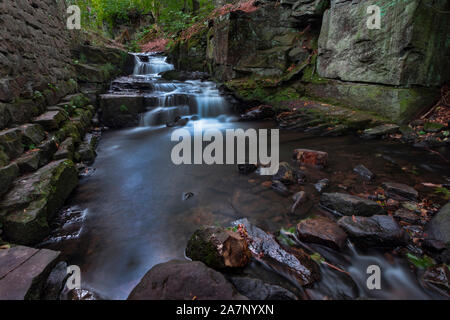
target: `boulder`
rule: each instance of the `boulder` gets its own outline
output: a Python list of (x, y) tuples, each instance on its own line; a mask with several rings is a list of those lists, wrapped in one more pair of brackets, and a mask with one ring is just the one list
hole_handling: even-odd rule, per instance
[(216, 269), (233, 268), (241, 268), (246, 266), (250, 262), (251, 254), (246, 241), (239, 233), (219, 227), (208, 227), (197, 230), (191, 237), (187, 245), (186, 255), (193, 260), (201, 261), (208, 266)]
[(221, 273), (209, 268), (201, 262), (197, 261), (192, 262), (188, 261), (173, 260), (155, 266), (146, 273), (137, 286), (133, 289), (127, 300), (226, 300), (245, 300), (245, 297), (235, 292), (234, 288), (225, 278)]
[(301, 164), (312, 165), (322, 167), (326, 166), (328, 159), (328, 153), (325, 152), (306, 149), (295, 149), (294, 152), (293, 159), (297, 161)]
[(405, 234), (392, 217), (387, 215), (375, 215), (370, 217), (351, 216), (342, 217), (338, 222), (339, 226), (343, 228), (352, 240), (353, 239), (358, 245), (373, 246), (379, 246), (384, 247), (401, 245), (405, 243)]
[(7, 192), (15, 178), (19, 175), (19, 167), (14, 163), (0, 168), (0, 196)]
[(385, 213), (381, 205), (373, 201), (356, 196), (351, 195), (342, 193), (323, 193), (320, 199), (320, 204), (327, 209), (342, 215), (348, 215), (369, 216), (381, 214)]
[(24, 174), (36, 171), (40, 166), (40, 154), (41, 156), (40, 150), (33, 150), (24, 154), (20, 157), (18, 158), (13, 162), (18, 165), (21, 174)]
[(59, 129), (61, 127), (62, 123), (68, 120), (67, 114), (65, 112), (58, 110), (54, 110), (56, 111), (49, 111), (43, 114), (36, 118), (35, 118), (33, 122), (42, 126), (45, 130), (50, 131)]
[(272, 268), (295, 278), (301, 286), (306, 286), (320, 279), (320, 272), (315, 262), (310, 259), (310, 257), (299, 249), (299, 254), (294, 254), (287, 251), (280, 246), (273, 236), (265, 232), (261, 229), (253, 225), (246, 219), (241, 219), (231, 223), (235, 226), (239, 226), (244, 227), (248, 235), (246, 238), (249, 247), (253, 255), (257, 259), (261, 259)]
[(43, 291), (41, 299), (44, 300), (60, 300), (60, 296), (63, 289), (69, 276), (67, 273), (67, 262), (61, 261), (54, 267), (47, 279), (43, 287)]
[(386, 182), (382, 184), (384, 189), (387, 197), (392, 198), (396, 200), (403, 201), (411, 200), (412, 201), (417, 201), (418, 196), (418, 192), (413, 188), (407, 185), (398, 183)]
[(450, 202), (449, 202), (439, 210), (439, 211), (432, 219), (426, 227), (425, 232), (427, 235), (427, 239), (440, 241), (448, 246), (449, 248), (450, 244)]
[(365, 129), (361, 137), (367, 139), (371, 139), (384, 136), (390, 134), (398, 132), (399, 128), (401, 128), (397, 125), (393, 124), (384, 124), (379, 126), (372, 128)]
[(297, 236), (300, 241), (321, 244), (337, 250), (340, 250), (344, 248), (346, 244), (347, 236), (345, 232), (341, 229), (337, 223), (327, 218), (319, 216), (320, 217), (311, 218), (303, 220), (297, 224)]
[(248, 277), (242, 277), (234, 276), (229, 278), (229, 280), (239, 292), (243, 295), (247, 297), (251, 300), (298, 300), (296, 295), (290, 291), (284, 288), (277, 285), (267, 283), (259, 279), (252, 278)]
[(17, 128), (10, 129), (4, 130), (0, 132), (0, 149), (3, 149), (4, 154), (10, 159), (15, 159), (23, 153), (24, 149), (22, 141), (22, 134), (21, 130)]
[(19, 128), (22, 132), (22, 136), (23, 142), (26, 146), (35, 145), (37, 145), (43, 141), (46, 137), (46, 135), (43, 129), (40, 125), (36, 124), (26, 124), (19, 127)]
[(5, 194), (0, 204), (0, 221), (3, 225), (3, 230), (6, 238), (12, 242), (26, 245), (33, 244), (43, 239), (49, 233), (49, 228), (48, 221), (51, 220), (56, 212), (76, 186), (78, 182), (77, 171), (72, 161), (68, 160), (59, 160), (51, 163), (32, 174), (20, 178), (13, 182), (11, 190)]
[(57, 259), (60, 254), (59, 252), (45, 249), (37, 249), (21, 246), (15, 246), (5, 250), (0, 250), (0, 300), (35, 300), (40, 299), (43, 286), (47, 277), (56, 263)]
[(54, 160), (67, 159), (73, 160), (75, 148), (74, 142), (72, 137), (69, 137), (61, 143), (57, 152), (53, 155)]
[(139, 113), (145, 112), (144, 103), (144, 97), (140, 95), (123, 95), (105, 94), (100, 96), (101, 116), (101, 121), (107, 126), (113, 128), (118, 128), (136, 126), (139, 122)]

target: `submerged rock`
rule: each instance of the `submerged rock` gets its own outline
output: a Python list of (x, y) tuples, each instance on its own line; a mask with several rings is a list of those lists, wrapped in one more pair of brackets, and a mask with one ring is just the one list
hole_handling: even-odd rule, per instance
[(326, 188), (327, 188), (329, 184), (329, 180), (327, 179), (323, 179), (319, 181), (318, 181), (314, 186), (316, 190), (320, 193)]
[(347, 234), (341, 229), (337, 223), (327, 218), (318, 216), (320, 217), (311, 218), (303, 220), (297, 225), (297, 236), (300, 241), (321, 244), (337, 250), (343, 249), (346, 244)]
[(373, 179), (375, 175), (368, 169), (365, 166), (360, 164), (360, 165), (357, 166), (352, 170), (357, 173), (362, 177), (367, 180), (371, 180)]
[(277, 180), (283, 183), (288, 185), (291, 184), (295, 184), (297, 181), (297, 176), (295, 170), (289, 163), (285, 162), (281, 162), (279, 165), (279, 169), (277, 173), (273, 175), (272, 180)]
[(271, 185), (271, 188), (277, 193), (283, 196), (289, 196), (291, 193), (287, 187), (280, 181), (276, 180), (274, 180)]
[(339, 226), (344, 229), (351, 239), (355, 240), (357, 245), (378, 246), (397, 246), (405, 243), (404, 233), (392, 217), (387, 215), (375, 215), (371, 217), (342, 217), (338, 222)]
[(284, 288), (277, 285), (267, 283), (261, 280), (248, 277), (230, 277), (229, 280), (241, 294), (247, 297), (251, 300), (298, 300), (296, 295), (290, 291)]
[(254, 164), (238, 164), (238, 170), (240, 174), (249, 174), (257, 170), (257, 166)]
[(373, 201), (369, 200), (359, 197), (347, 194), (341, 193), (323, 193), (320, 199), (320, 204), (325, 208), (343, 215), (347, 215), (370, 216), (385, 213), (381, 205)]
[(306, 149), (295, 149), (294, 152), (293, 158), (301, 164), (304, 164), (317, 166), (322, 167), (326, 166), (328, 159), (328, 153), (325, 152)]
[(413, 188), (404, 184), (388, 182), (382, 183), (387, 197), (392, 198), (396, 200), (402, 201), (409, 200), (416, 201), (418, 197), (418, 192)]
[(137, 286), (133, 289), (127, 300), (226, 300), (245, 300), (245, 297), (235, 292), (234, 288), (225, 278), (222, 274), (208, 267), (201, 262), (197, 261), (192, 262), (188, 261), (173, 260), (155, 266), (146, 273)]
[(191, 237), (187, 244), (186, 255), (193, 260), (201, 261), (210, 267), (217, 269), (245, 267), (249, 262), (251, 257), (251, 253), (249, 249), (246, 241), (239, 233), (219, 227), (208, 227), (197, 230)]
[(286, 272), (293, 277), (302, 285), (308, 285), (320, 279), (320, 272), (316, 263), (306, 254), (300, 255), (301, 254), (295, 255), (285, 250), (280, 246), (273, 236), (265, 232), (261, 229), (253, 225), (246, 219), (241, 219), (233, 222), (235, 226), (243, 225), (248, 235), (247, 241), (250, 249), (255, 257), (262, 260), (273, 268)]

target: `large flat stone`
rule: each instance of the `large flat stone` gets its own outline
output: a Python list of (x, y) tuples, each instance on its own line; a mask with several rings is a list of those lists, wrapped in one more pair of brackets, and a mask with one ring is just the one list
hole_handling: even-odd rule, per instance
[(323, 193), (320, 199), (320, 204), (324, 207), (339, 214), (346, 215), (350, 215), (368, 216), (385, 213), (383, 208), (377, 203), (373, 201), (359, 197), (347, 194), (341, 193)]
[(68, 120), (67, 116), (64, 112), (59, 110), (54, 110), (56, 111), (49, 111), (45, 113), (34, 119), (34, 123), (36, 123), (40, 125), (46, 129), (46, 130), (50, 131), (59, 129), (61, 125), (64, 121)]
[(327, 218), (323, 217), (316, 217), (303, 220), (297, 225), (297, 236), (300, 241), (315, 243), (324, 245), (338, 250), (343, 248), (346, 244), (347, 236), (345, 232), (341, 229), (337, 223)]
[(55, 264), (60, 253), (58, 252), (45, 249), (37, 249), (20, 246), (16, 246), (5, 250), (0, 250), (0, 300), (16, 300), (39, 299), (41, 294), (42, 287), (48, 275)]

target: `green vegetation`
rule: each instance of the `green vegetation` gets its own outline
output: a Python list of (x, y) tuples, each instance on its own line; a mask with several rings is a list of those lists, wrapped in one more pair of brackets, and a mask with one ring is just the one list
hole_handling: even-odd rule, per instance
[(409, 253), (406, 254), (406, 255), (409, 261), (418, 268), (423, 269), (425, 269), (431, 266), (435, 265), (435, 261), (431, 258), (427, 256), (426, 255), (421, 258)]

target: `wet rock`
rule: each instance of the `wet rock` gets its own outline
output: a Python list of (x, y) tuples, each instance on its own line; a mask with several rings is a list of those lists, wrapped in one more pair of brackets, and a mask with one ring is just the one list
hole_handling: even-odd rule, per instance
[(398, 125), (392, 124), (385, 124), (372, 128), (371, 128), (364, 130), (363, 135), (360, 137), (367, 139), (371, 139), (384, 136), (390, 134), (397, 133), (400, 127)]
[(416, 202), (412, 202), (406, 201), (401, 203), (402, 207), (408, 210), (412, 211), (416, 211), (418, 210), (418, 206)]
[(404, 221), (408, 223), (415, 224), (419, 223), (420, 221), (420, 217), (415, 213), (411, 211), (401, 208), (395, 212), (394, 217), (395, 218), (398, 220)]
[(389, 210), (396, 210), (399, 206), (400, 205), (399, 201), (392, 199), (388, 199), (386, 202), (386, 208)]
[(0, 196), (7, 192), (15, 178), (19, 175), (19, 167), (15, 163), (8, 165), (0, 168)]
[(249, 174), (257, 170), (257, 166), (254, 164), (238, 164), (238, 172), (241, 174)]
[(203, 72), (193, 71), (194, 72), (186, 71), (170, 70), (161, 73), (161, 78), (167, 80), (176, 80), (180, 81), (193, 80), (206, 80), (210, 77), (207, 73)]
[(280, 181), (276, 180), (274, 180), (273, 182), (272, 180), (271, 188), (277, 193), (283, 196), (289, 196), (291, 193), (287, 187)]
[(229, 280), (241, 294), (247, 297), (251, 300), (298, 300), (295, 294), (288, 290), (280, 286), (267, 283), (261, 280), (247, 277), (230, 277)]
[(68, 159), (73, 160), (75, 148), (73, 138), (69, 137), (61, 143), (57, 152), (54, 154), (53, 158), (56, 160), (64, 159)]
[(76, 186), (78, 182), (77, 171), (74, 164), (69, 160), (59, 160), (51, 163), (32, 174), (20, 178), (14, 181), (9, 192), (5, 194), (0, 204), (0, 222), (2, 222), (4, 233), (7, 239), (13, 242), (26, 245), (35, 243), (43, 239), (48, 233), (49, 229), (48, 222), (53, 216)]
[(446, 126), (440, 123), (434, 122), (426, 122), (424, 125), (424, 131), (428, 133), (436, 133), (444, 129), (445, 127)]
[(314, 185), (315, 189), (320, 193), (322, 193), (323, 190), (328, 187), (329, 183), (329, 180), (327, 179), (323, 179), (319, 181), (315, 184)]
[(341, 229), (337, 223), (327, 218), (318, 216), (320, 217), (311, 218), (303, 220), (297, 225), (297, 236), (300, 241), (321, 244), (337, 250), (340, 250), (344, 248), (346, 244), (347, 236), (345, 232)]
[(43, 129), (40, 125), (36, 124), (26, 124), (21, 126), (18, 128), (22, 131), (22, 135), (23, 143), (28, 146), (33, 145), (37, 145), (43, 141), (45, 139), (46, 135)]
[(36, 118), (35, 118), (33, 122), (42, 126), (45, 130), (50, 131), (59, 129), (61, 127), (62, 123), (68, 120), (68, 118), (65, 112), (61, 111), (49, 111), (45, 113)]
[(304, 164), (317, 166), (322, 167), (326, 166), (328, 159), (328, 153), (325, 152), (306, 149), (295, 149), (294, 152), (293, 158), (301, 164)]
[(429, 267), (423, 276), (423, 281), (432, 286), (444, 291), (450, 297), (450, 273), (449, 266), (445, 264), (441, 264), (443, 265), (438, 265)]
[(100, 115), (100, 118), (103, 124), (111, 128), (119, 128), (135, 126), (139, 123), (139, 113), (145, 112), (144, 101), (144, 96), (133, 94), (122, 95), (108, 94), (100, 95), (100, 107), (102, 111)]
[(349, 216), (341, 218), (338, 223), (346, 232), (352, 240), (353, 239), (358, 245), (377, 246), (397, 246), (405, 243), (404, 233), (392, 217), (387, 215), (375, 215), (370, 217), (363, 217), (357, 216), (351, 217)]
[(23, 153), (24, 149), (22, 141), (22, 134), (21, 130), (17, 128), (10, 129), (4, 130), (0, 132), (0, 148), (9, 159), (13, 159), (19, 156)]
[(276, 115), (272, 107), (268, 105), (262, 105), (252, 109), (241, 116), (241, 120), (247, 121), (248, 120), (261, 120), (265, 119), (272, 118)]
[(50, 138), (48, 139), (47, 139), (38, 146), (37, 149), (39, 149), (39, 166), (42, 166), (47, 164), (53, 159), (53, 155), (55, 154), (58, 149), (58, 146), (55, 139), (51, 138)]
[(37, 249), (21, 246), (15, 246), (8, 249), (0, 250), (0, 300), (34, 300), (40, 298), (42, 290), (45, 280), (55, 264), (60, 253), (58, 252), (45, 249)]
[(250, 249), (255, 257), (258, 259), (262, 259), (273, 268), (280, 271), (285, 272), (294, 277), (302, 285), (308, 285), (320, 279), (320, 272), (315, 262), (311, 260), (307, 254), (301, 255), (295, 255), (283, 249), (278, 243), (273, 236), (265, 232), (261, 229), (253, 225), (246, 219), (241, 219), (231, 223), (235, 226), (243, 225), (248, 235), (247, 241)]
[(285, 162), (281, 162), (279, 165), (279, 169), (277, 173), (273, 175), (272, 180), (277, 180), (283, 183), (288, 185), (291, 184), (295, 184), (297, 181), (297, 176), (294, 168), (291, 167), (289, 163)]
[(303, 191), (297, 192), (299, 193), (294, 194), (293, 198), (294, 202), (293, 206), (291, 208), (291, 213), (294, 213), (298, 206), (303, 203), (307, 200), (306, 193)]
[(370, 216), (385, 213), (383, 208), (376, 202), (359, 197), (347, 194), (341, 193), (323, 193), (320, 199), (320, 204), (324, 207), (330, 210), (338, 213), (343, 215), (347, 215)]
[(374, 178), (374, 174), (368, 169), (365, 166), (360, 164), (360, 165), (357, 166), (352, 170), (357, 173), (362, 177), (367, 180), (371, 180)]
[(99, 296), (95, 293), (85, 289), (78, 289), (66, 290), (67, 287), (65, 287), (61, 295), (61, 300), (80, 301), (88, 301), (101, 300)]
[(97, 154), (92, 146), (89, 142), (85, 140), (79, 146), (77, 150), (78, 155), (79, 153), (80, 161), (81, 161), (88, 164), (88, 165), (92, 164), (95, 160)]
[(128, 300), (232, 300), (243, 300), (247, 298), (237, 293), (232, 286), (221, 273), (209, 268), (201, 262), (197, 261), (193, 262), (189, 261), (171, 260), (171, 261), (154, 266), (142, 279), (129, 295)]
[(18, 165), (21, 174), (24, 174), (36, 171), (40, 166), (40, 150), (33, 150), (29, 152), (16, 159), (14, 163)]
[(392, 198), (396, 200), (403, 201), (407, 200), (416, 201), (418, 197), (418, 192), (413, 188), (404, 184), (388, 182), (384, 182), (383, 185), (384, 190), (387, 197)]
[(450, 247), (450, 202), (440, 209), (440, 210), (432, 219), (427, 226), (425, 230), (427, 236), (426, 238), (430, 240), (435, 240), (440, 241)]
[(187, 244), (186, 255), (193, 260), (201, 261), (208, 266), (216, 269), (233, 268), (241, 268), (246, 266), (250, 262), (251, 254), (246, 241), (239, 233), (219, 227), (207, 227), (196, 231), (191, 237)]
[(65, 285), (65, 283), (69, 275), (67, 273), (67, 262), (61, 261), (54, 267), (47, 279), (44, 285), (43, 290), (43, 294), (41, 298), (43, 300), (59, 300), (62, 291)]

